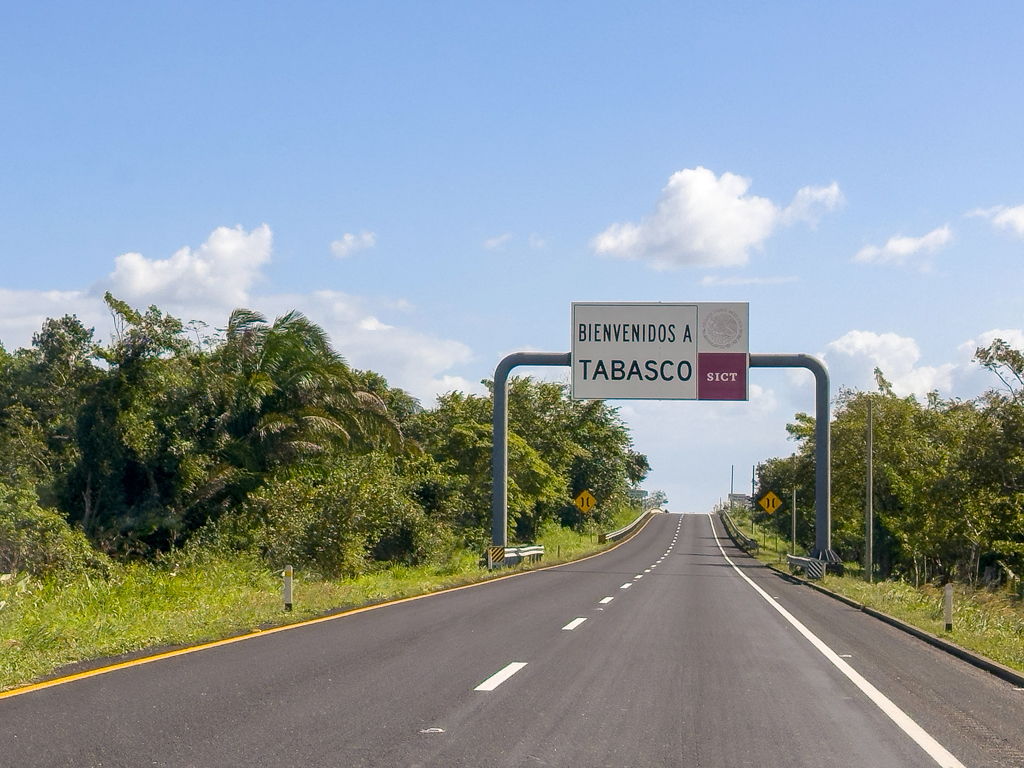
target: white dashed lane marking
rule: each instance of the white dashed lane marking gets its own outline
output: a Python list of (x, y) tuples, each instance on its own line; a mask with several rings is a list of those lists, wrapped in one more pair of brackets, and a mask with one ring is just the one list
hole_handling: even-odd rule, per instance
[(587, 620), (585, 617), (578, 617), (573, 620), (563, 627), (562, 628), (563, 631), (571, 631), (577, 628)]
[(476, 691), (492, 691), (527, 665), (527, 662), (512, 662), (487, 679), (475, 688)]
[(599, 601), (601, 605), (602, 604), (606, 604), (611, 602), (614, 598), (615, 597), (607, 596), (609, 597), (605, 597)]

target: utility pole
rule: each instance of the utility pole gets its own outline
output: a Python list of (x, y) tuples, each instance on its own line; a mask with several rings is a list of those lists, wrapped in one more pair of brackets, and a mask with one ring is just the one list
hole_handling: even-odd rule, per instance
[(734, 492), (735, 466), (736, 465), (731, 465), (731, 469), (730, 492), (731, 496)]
[(873, 582), (873, 426), (872, 399), (869, 393), (867, 400), (867, 415), (866, 419), (867, 431), (867, 460), (866, 493), (867, 497), (866, 504), (866, 538), (865, 561), (865, 573), (866, 579), (869, 583)]
[(792, 490), (791, 519), (791, 549), (794, 556), (796, 555), (796, 510), (797, 492), (795, 484)]
[(754, 519), (755, 513), (754, 501), (755, 491), (756, 463), (752, 468), (751, 491), (750, 499), (751, 529), (751, 535), (756, 538), (756, 531)]

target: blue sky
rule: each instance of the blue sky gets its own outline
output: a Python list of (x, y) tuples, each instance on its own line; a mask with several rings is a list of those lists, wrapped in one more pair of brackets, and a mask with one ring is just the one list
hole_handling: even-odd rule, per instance
[[(44, 316), (74, 312), (105, 334), (102, 291), (219, 326), (239, 303), (273, 314), (297, 307), (325, 326), (352, 364), (375, 369), (426, 401), (452, 387), (476, 389), (505, 353), (523, 349), (568, 350), (571, 301), (750, 301), (751, 351), (823, 354), (838, 386), (867, 387), (878, 364), (903, 393), (972, 397), (994, 383), (969, 363), (972, 347), (997, 335), (1024, 344), (1024, 186), (1024, 57), (1020, 43), (1024, 7), (1013, 3), (719, 3), (239, 3), (53, 4), (0, 5), (0, 338), (8, 349), (27, 344)], [(704, 510), (728, 490), (730, 463), (746, 478), (753, 462), (790, 451), (784, 423), (814, 403), (806, 377), (756, 370), (749, 404), (624, 403), (622, 412), (655, 468), (647, 487), (665, 489), (675, 509)]]

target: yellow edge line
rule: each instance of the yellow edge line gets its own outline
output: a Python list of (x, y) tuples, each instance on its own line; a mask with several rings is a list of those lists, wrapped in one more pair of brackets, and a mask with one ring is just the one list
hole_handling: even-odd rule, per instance
[[(299, 628), (330, 621), (390, 606), (489, 584), (508, 579), (562, 567), (581, 562), (606, 554), (634, 537), (630, 537), (604, 550), (579, 559), (459, 586), (388, 601), (264, 630), (257, 630), (246, 634), (143, 657), (11, 689), (0, 693), (1, 700), (97, 676), (111, 672), (210, 649)], [(635, 533), (640, 532), (654, 516), (651, 516)]]

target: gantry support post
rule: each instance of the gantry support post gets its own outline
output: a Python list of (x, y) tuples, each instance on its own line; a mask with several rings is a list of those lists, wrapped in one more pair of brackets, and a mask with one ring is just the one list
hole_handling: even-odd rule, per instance
[(534, 353), (522, 352), (509, 355), (502, 360), (495, 370), (493, 388), (493, 439), (492, 462), (492, 546), (507, 546), (507, 447), (508, 417), (508, 378), (513, 368), (520, 366), (571, 366), (571, 353)]
[(828, 370), (818, 358), (804, 354), (749, 354), (749, 367), (762, 367), (785, 368), (801, 367), (810, 370), (814, 374), (816, 385), (815, 412), (815, 459), (816, 463), (815, 486), (815, 546), (811, 553), (811, 557), (829, 562), (837, 563), (841, 560), (831, 548), (830, 473), (830, 386)]

